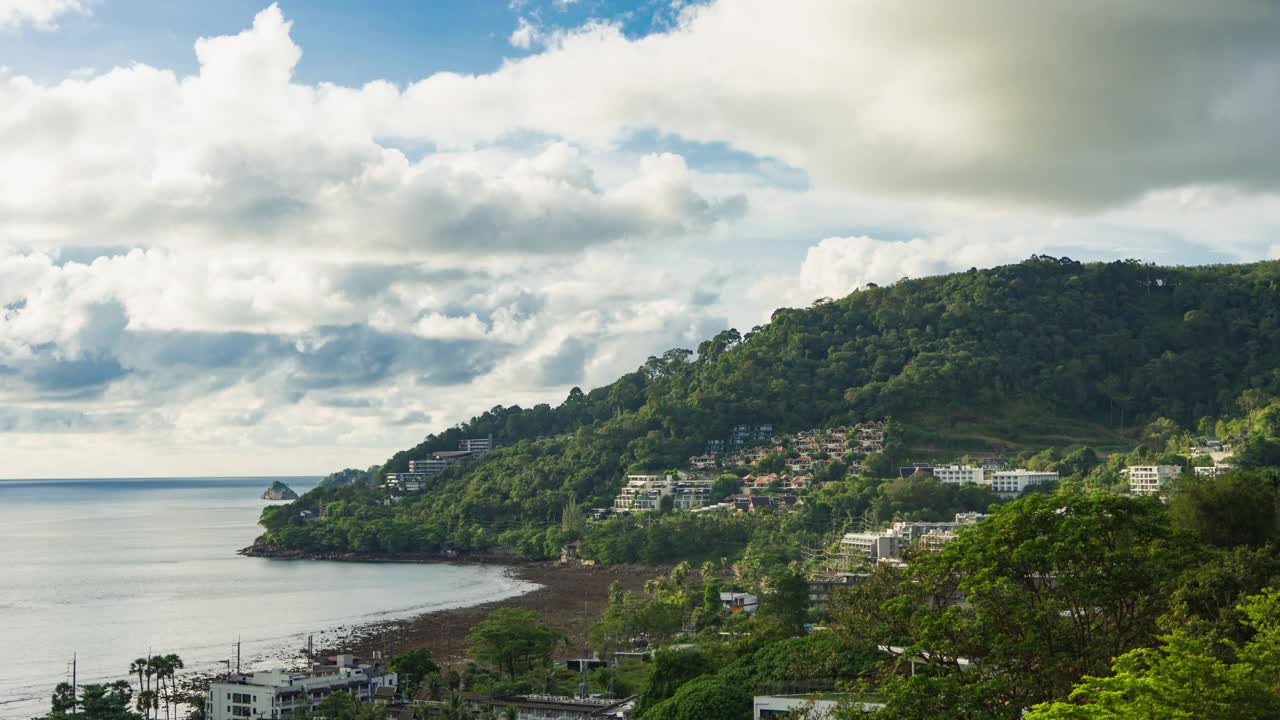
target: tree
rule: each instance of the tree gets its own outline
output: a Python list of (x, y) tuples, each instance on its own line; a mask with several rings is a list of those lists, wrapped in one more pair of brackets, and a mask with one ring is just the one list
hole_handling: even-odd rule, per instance
[(1169, 499), (1170, 513), (1179, 526), (1195, 532), (1207, 543), (1221, 547), (1244, 545), (1259, 547), (1275, 540), (1277, 536), (1277, 505), (1280, 501), (1273, 479), (1262, 472), (1237, 470), (1212, 477), (1186, 476), (1177, 482)]
[(1136, 649), (1117, 658), (1108, 677), (1087, 677), (1071, 692), (1069, 700), (1038, 705), (1027, 716), (1028, 720), (1138, 720), (1148, 718), (1280, 718), (1280, 689), (1275, 682), (1280, 672), (1280, 589), (1271, 588), (1244, 601), (1239, 608), (1245, 617), (1245, 624), (1255, 635), (1243, 645), (1182, 630), (1163, 637), (1161, 647)]
[(132, 690), (127, 681), (118, 681), (108, 684), (90, 684), (82, 686), (81, 691), (79, 716), (85, 720), (136, 720), (141, 716), (129, 709), (132, 699)]
[(578, 505), (575, 497), (570, 497), (562, 512), (561, 528), (564, 534), (564, 540), (580, 539), (585, 534), (586, 526), (586, 519)]
[(483, 621), (474, 626), (467, 637), (473, 646), (473, 652), (477, 658), (492, 665), (501, 673), (514, 680), (519, 673), (549, 663), (553, 651), (556, 646), (567, 641), (563, 634), (541, 623), (535, 611), (510, 608), (500, 608), (495, 610)]
[(900, 707), (921, 697), (925, 683), (947, 683), (964, 689), (950, 694), (978, 704), (963, 710), (979, 717), (1016, 717), (1019, 708), (1065, 696), (1083, 676), (1105, 673), (1112, 657), (1153, 643), (1158, 633), (1157, 621), (1166, 610), (1180, 573), (1196, 563), (1200, 550), (1187, 533), (1174, 530), (1160, 501), (1153, 499), (1062, 491), (1051, 495), (1034, 495), (997, 508), (989, 518), (962, 531), (935, 554), (918, 554), (902, 572), (888, 574), (891, 582), (874, 581), (848, 590), (833, 601), (833, 624), (840, 633), (857, 634), (883, 645), (906, 645), (927, 657), (927, 672), (890, 687), (885, 700), (900, 718), (910, 715)]
[(423, 685), (424, 680), (429, 676), (438, 675), (440, 668), (434, 661), (432, 654), (428, 648), (419, 648), (393, 657), (388, 664), (388, 668), (398, 674), (399, 687), (413, 697)]
[(728, 496), (740, 492), (743, 486), (741, 478), (735, 475), (729, 474), (722, 474), (713, 482), (711, 493), (711, 499), (718, 502)]
[(752, 696), (749, 688), (736, 685), (718, 674), (702, 676), (681, 685), (672, 697), (660, 702), (638, 717), (642, 720), (720, 720), (749, 717), (752, 709)]
[(662, 649), (653, 654), (652, 669), (635, 710), (636, 716), (643, 716), (646, 710), (660, 702), (673, 696), (682, 685), (695, 678), (716, 670), (716, 666), (706, 654), (696, 647)]
[(808, 617), (808, 584), (804, 575), (797, 570), (789, 569), (773, 577), (770, 589), (763, 598), (760, 613), (764, 616), (776, 620), (788, 635), (803, 634)]

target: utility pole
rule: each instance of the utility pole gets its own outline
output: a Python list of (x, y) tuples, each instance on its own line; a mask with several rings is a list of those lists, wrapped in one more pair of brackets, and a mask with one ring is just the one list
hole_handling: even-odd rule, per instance
[(236, 645), (236, 672), (238, 675), (241, 671), (241, 641), (239, 637), (238, 637)]
[(73, 651), (73, 657), (71, 673), (72, 678), (71, 682), (72, 698), (72, 715), (78, 714), (78, 689), (77, 684), (78, 654)]

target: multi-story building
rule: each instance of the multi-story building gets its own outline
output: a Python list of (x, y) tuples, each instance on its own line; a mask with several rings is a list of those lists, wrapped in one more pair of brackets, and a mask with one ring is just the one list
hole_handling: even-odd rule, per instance
[(983, 469), (979, 467), (955, 465), (947, 466), (933, 466), (932, 471), (933, 476), (943, 483), (952, 484), (984, 484), (985, 478)]
[[(463, 699), (471, 712), (492, 713), (494, 717), (510, 708), (515, 708), (517, 720), (584, 720), (602, 718), (629, 718), (639, 696), (631, 696), (623, 699), (583, 698), (547, 695), (525, 695), (490, 697), (477, 694), (466, 694)], [(425, 708), (439, 703), (427, 703)]]
[(716, 454), (705, 454), (703, 455), (689, 457), (689, 464), (690, 468), (700, 470), (711, 469), (715, 467), (716, 463)]
[(676, 481), (670, 491), (673, 497), (673, 509), (680, 510), (690, 510), (710, 504), (711, 500), (712, 482), (708, 481), (688, 480), (686, 481)]
[(758, 596), (749, 593), (723, 591), (718, 595), (722, 606), (727, 612), (743, 612), (749, 614), (753, 614), (757, 611), (759, 604)]
[(849, 559), (873, 562), (897, 558), (902, 540), (898, 535), (886, 532), (862, 532), (858, 533), (845, 533), (840, 542), (841, 550)]
[(309, 715), (312, 709), (329, 694), (340, 691), (349, 693), (361, 702), (371, 702), (381, 688), (396, 688), (397, 673), (381, 671), (376, 665), (357, 664), (351, 655), (339, 655), (334, 666), (319, 666), (310, 673), (295, 673), (282, 669), (243, 674), (233, 673), (210, 683), (205, 705), (206, 720), (285, 719), (300, 711)]
[(618, 512), (626, 512), (643, 511), (659, 509), (661, 498), (669, 493), (671, 481), (664, 475), (628, 475), (625, 484), (615, 499), (613, 505), (614, 510)]
[(830, 720), (849, 708), (855, 707), (863, 714), (869, 715), (885, 707), (884, 703), (865, 702), (850, 694), (825, 692), (814, 694), (810, 693), (759, 695), (753, 696), (753, 720), (769, 720), (794, 717), (802, 717), (812, 720)]
[(1228, 464), (1216, 464), (1212, 466), (1200, 466), (1194, 468), (1195, 474), (1200, 477), (1207, 477), (1211, 478), (1232, 470), (1235, 466)]
[(1059, 481), (1059, 474), (1055, 472), (1026, 470), (1028, 469), (1016, 469), (992, 472), (991, 487), (993, 492), (1003, 495), (1019, 495), (1026, 491), (1029, 487)]
[(830, 600), (832, 595), (836, 590), (861, 584), (870, 576), (866, 573), (837, 573), (830, 576), (816, 577), (808, 579), (808, 592), (810, 609), (825, 606)]
[[(425, 481), (429, 474), (424, 472), (411, 470), (410, 472), (404, 473), (388, 473), (386, 477), (386, 486), (390, 489), (402, 492), (417, 492), (423, 489)], [(410, 461), (412, 466), (414, 461)]]
[(613, 507), (615, 511), (622, 512), (644, 511), (658, 509), (664, 497), (671, 496), (673, 510), (689, 510), (708, 505), (711, 500), (712, 481), (698, 480), (679, 480), (663, 475), (646, 475), (634, 474), (627, 476), (626, 483), (614, 500)]
[(1130, 465), (1126, 470), (1130, 493), (1136, 495), (1155, 495), (1166, 485), (1180, 473), (1180, 467), (1169, 465)]
[(494, 449), (495, 445), (494, 436), (491, 434), (484, 438), (463, 439), (459, 443), (458, 450), (481, 455)]

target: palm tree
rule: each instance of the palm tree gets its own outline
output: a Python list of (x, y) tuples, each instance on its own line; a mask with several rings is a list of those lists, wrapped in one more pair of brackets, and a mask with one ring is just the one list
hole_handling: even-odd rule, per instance
[(517, 707), (509, 705), (504, 708), (502, 715), (502, 720), (518, 720), (519, 713)]
[(129, 670), (131, 675), (136, 673), (138, 678), (138, 691), (135, 704), (138, 710), (145, 713), (149, 701), (145, 699), (145, 693), (147, 689), (144, 685), (144, 674), (148, 665), (147, 658), (137, 658), (131, 664)]
[(150, 656), (144, 660), (143, 672), (146, 679), (146, 689), (143, 694), (146, 700), (144, 708), (144, 718), (149, 718), (153, 717), (152, 710), (157, 707), (157, 695), (152, 689), (151, 679), (157, 675), (156, 656)]
[[(184, 664), (179, 655), (170, 653), (164, 657), (166, 671), (167, 671), (169, 691), (168, 696), (169, 702), (172, 706), (172, 717), (177, 718), (177, 705), (178, 703), (176, 681), (176, 671), (185, 668)], [(167, 708), (166, 713), (167, 718), (169, 712)]]
[(469, 714), (460, 694), (452, 691), (441, 707), (441, 720), (466, 720)]

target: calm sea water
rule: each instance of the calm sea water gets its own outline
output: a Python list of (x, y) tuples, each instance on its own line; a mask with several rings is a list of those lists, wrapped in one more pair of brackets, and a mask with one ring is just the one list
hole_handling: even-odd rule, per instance
[[(256, 521), (266, 502), (258, 497), (274, 478), (0, 481), (0, 650), (10, 658), (0, 676), (0, 720), (23, 720), (47, 712), (50, 690), (65, 677), (73, 653), (77, 654), (80, 683), (125, 677), (130, 660), (148, 653), (181, 655), (189, 670), (216, 670), (233, 656), (236, 639), (242, 639), (242, 656), (250, 667), (278, 664), (270, 659), (303, 646), (307, 635), (346, 625), (413, 615), (427, 610), (470, 605), (524, 593), (534, 586), (506, 576), (500, 568), (455, 565), (367, 564), (248, 558), (235, 554), (259, 533)], [(281, 478), (300, 493), (315, 484), (317, 478)]]

